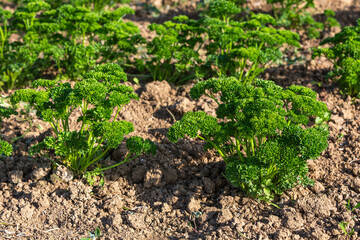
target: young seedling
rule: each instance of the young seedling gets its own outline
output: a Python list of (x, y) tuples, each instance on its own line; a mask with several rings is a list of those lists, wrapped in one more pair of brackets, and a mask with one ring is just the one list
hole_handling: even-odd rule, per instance
[(351, 223), (349, 222), (357, 217), (353, 216), (352, 215), (353, 211), (356, 209), (360, 208), (360, 203), (358, 203), (354, 206), (353, 207), (351, 203), (349, 198), (348, 202), (344, 204), (350, 215), (350, 220), (346, 221), (340, 221), (342, 222), (338, 223), (339, 225), (339, 226), (347, 238), (349, 238), (353, 235), (355, 230), (354, 228), (350, 228), (349, 224)]
[(200, 211), (194, 211), (196, 212), (191, 212), (189, 217), (189, 221), (188, 223), (189, 227), (190, 227), (197, 233), (198, 233), (197, 229), (196, 220), (198, 218), (204, 213)]
[(90, 237), (81, 238), (81, 240), (97, 240), (102, 239), (100, 238), (104, 235), (101, 235), (101, 230), (98, 228), (97, 227), (94, 233), (90, 232), (89, 231)]
[(218, 105), (215, 118), (201, 111), (187, 113), (169, 129), (168, 136), (170, 141), (175, 142), (187, 136), (193, 139), (202, 139), (205, 143), (205, 149), (215, 149), (225, 162), (226, 166), (225, 176), (229, 182), (251, 196), (268, 201), (272, 200), (275, 195), (280, 195), (286, 190), (290, 189), (298, 184), (306, 185), (313, 184), (312, 180), (308, 178), (307, 160), (317, 158), (327, 147), (328, 130), (325, 121), (329, 120), (330, 114), (325, 104), (316, 100), (317, 94), (309, 88), (293, 85), (285, 89), (270, 81), (256, 80), (254, 85), (245, 85), (236, 78), (230, 77), (210, 80), (199, 82), (190, 90), (191, 98), (198, 99), (202, 96), (207, 96), (213, 99)]
[[(131, 160), (144, 153), (150, 153), (155, 154), (156, 148), (152, 142), (135, 136), (127, 139), (126, 143), (129, 151), (124, 160), (111, 166), (101, 166), (100, 161), (108, 154), (111, 149), (115, 148), (124, 140), (125, 136), (134, 131), (134, 127), (132, 123), (125, 121), (116, 121), (121, 109), (133, 99), (137, 100), (138, 96), (134, 93), (132, 88), (121, 84), (122, 81), (126, 81), (126, 75), (117, 64), (106, 64), (97, 66), (86, 75), (82, 81), (78, 82), (72, 87), (70, 83), (63, 83), (52, 80), (39, 79), (32, 83), (33, 89), (23, 89), (15, 91), (11, 98), (11, 103), (16, 104), (21, 101), (30, 103), (37, 112), (38, 116), (50, 124), (55, 136), (49, 136), (43, 141), (31, 148), (30, 154), (39, 153), (43, 150), (54, 151), (57, 157), (54, 162), (65, 165), (77, 176), (85, 176), (89, 182), (93, 183), (93, 179), (104, 171)], [(77, 108), (81, 110), (76, 122), (80, 123), (78, 127), (70, 126), (70, 119)]]

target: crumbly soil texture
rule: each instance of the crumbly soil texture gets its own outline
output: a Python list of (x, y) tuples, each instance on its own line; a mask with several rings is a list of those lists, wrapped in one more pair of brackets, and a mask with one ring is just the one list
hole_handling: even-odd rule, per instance
[[(319, 45), (320, 40), (303, 40), (298, 54), (303, 60), (296, 64), (275, 66), (267, 70), (262, 77), (285, 87), (294, 84), (300, 84), (314, 89), (319, 95), (319, 100), (324, 101), (332, 113), (329, 125), (330, 132), (329, 147), (318, 159), (309, 161), (309, 175), (316, 183), (311, 187), (297, 187), (286, 192), (275, 201), (278, 207), (247, 197), (239, 190), (230, 185), (223, 176), (225, 165), (221, 158), (214, 152), (203, 151), (203, 142), (185, 139), (173, 144), (166, 137), (169, 127), (186, 112), (201, 110), (214, 115), (216, 106), (211, 99), (205, 98), (195, 101), (190, 98), (189, 93), (193, 83), (178, 87), (170, 85), (166, 81), (135, 84), (129, 83), (140, 96), (140, 100), (131, 102), (122, 112), (120, 118), (132, 122), (136, 128), (134, 134), (154, 141), (158, 145), (157, 156), (143, 155), (137, 159), (105, 172), (105, 186), (90, 186), (78, 179), (68, 181), (72, 175), (64, 168), (55, 169), (49, 160), (29, 157), (28, 152), (30, 146), (38, 142), (51, 133), (49, 127), (23, 106), (23, 114), (4, 120), (1, 130), (4, 139), (13, 142), (15, 152), (13, 156), (0, 159), (0, 239), (78, 239), (89, 236), (99, 227), (103, 239), (292, 239), (360, 239), (360, 210), (349, 212), (345, 205), (349, 199), (352, 205), (360, 202), (360, 114), (360, 105), (341, 94), (336, 83), (324, 79), (331, 66), (324, 58), (312, 60), (309, 48)], [(342, 25), (354, 25), (359, 15), (359, 7), (350, 1), (316, 1), (318, 11), (329, 7), (336, 11), (336, 16)], [(146, 36), (151, 34), (143, 26), (176, 14), (196, 11), (194, 6), (184, 4), (175, 9), (164, 7), (160, 18), (153, 18), (150, 12), (144, 12), (139, 8), (131, 20), (136, 21)], [(113, 164), (122, 160), (126, 152), (125, 146), (121, 145), (105, 159), (105, 164)], [(338, 224), (349, 221), (348, 229), (355, 229), (352, 238), (346, 237)], [(251, 1), (251, 7), (270, 9), (261, 1)], [(338, 29), (328, 34), (334, 34)]]

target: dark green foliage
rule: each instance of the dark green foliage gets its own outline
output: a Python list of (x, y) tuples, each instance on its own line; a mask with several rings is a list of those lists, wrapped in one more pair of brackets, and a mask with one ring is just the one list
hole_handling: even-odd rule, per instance
[[(282, 59), (282, 53), (279, 47), (291, 45), (299, 47), (299, 36), (291, 31), (283, 30), (277, 30), (269, 26), (276, 24), (276, 20), (269, 15), (263, 14), (251, 14), (250, 19), (246, 21), (239, 22), (230, 20), (230, 16), (224, 17), (220, 15), (216, 17), (206, 18), (204, 21), (207, 31), (209, 43), (205, 45), (207, 59), (202, 69), (203, 77), (219, 76), (223, 77), (236, 75), (244, 84), (251, 84), (257, 76), (273, 63)], [(216, 16), (215, 13), (211, 16)], [(209, 76), (212, 71), (213, 73)]]
[(328, 77), (333, 79), (337, 81), (344, 92), (352, 97), (359, 97), (360, 89), (360, 57), (359, 53), (360, 43), (360, 25), (359, 27), (360, 20), (358, 20), (358, 25), (345, 27), (338, 33), (333, 37), (328, 38), (324, 40), (319, 44), (323, 45), (327, 44), (331, 47), (322, 48), (320, 47), (314, 50), (313, 58), (323, 55), (330, 60), (333, 64), (333, 69), (328, 73)]
[(13, 150), (12, 145), (5, 141), (1, 140), (0, 141), (0, 155), (5, 154), (3, 155), (9, 156), (11, 155)]
[[(63, 4), (55, 8), (43, 0), (29, 0), (24, 6), (18, 7), (13, 14), (0, 8), (0, 87), (7, 89), (18, 87), (41, 76), (44, 72), (58, 71), (60, 78), (69, 78), (73, 80), (78, 80), (96, 64), (111, 62), (116, 62), (124, 67), (128, 67), (130, 63), (130, 55), (137, 53), (137, 44), (145, 42), (139, 33), (139, 29), (131, 22), (126, 22), (122, 20), (125, 15), (135, 13), (132, 9), (125, 7), (117, 8), (113, 10), (103, 10), (99, 12), (95, 12), (78, 4)], [(22, 38), (17, 41), (9, 42), (10, 34), (16, 34)]]
[[(275, 19), (269, 15), (263, 14), (251, 14), (248, 21), (236, 21), (236, 16), (241, 10), (233, 2), (225, 0), (214, 0), (210, 2), (206, 17), (198, 20), (190, 20), (184, 16), (179, 16), (161, 25), (151, 24), (149, 29), (157, 32), (157, 37), (147, 44), (148, 54), (152, 57), (146, 64), (147, 68), (151, 73), (154, 80), (165, 80), (178, 83), (194, 77), (199, 79), (217, 76), (223, 77), (236, 75), (245, 84), (251, 84), (255, 78), (273, 63), (282, 60), (282, 53), (280, 48), (288, 45), (299, 46), (299, 36), (287, 30), (278, 30), (270, 26), (276, 24)], [(199, 51), (205, 50), (205, 62), (199, 56)]]
[(251, 196), (271, 201), (275, 194), (279, 194), (299, 184), (306, 185), (311, 184), (312, 180), (307, 177), (307, 160), (317, 158), (327, 147), (328, 131), (324, 122), (329, 119), (330, 114), (325, 104), (316, 100), (316, 93), (308, 88), (294, 85), (286, 89), (276, 85), (271, 81), (256, 80), (254, 85), (244, 85), (235, 78), (210, 79), (210, 80), (199, 82), (191, 89), (190, 94), (192, 98), (197, 99), (204, 95), (212, 98), (219, 104), (216, 112), (217, 118), (210, 116), (203, 112), (188, 112), (169, 129), (168, 136), (169, 140), (176, 142), (181, 138), (187, 136), (194, 139), (199, 138), (206, 142), (205, 149), (215, 148), (227, 165), (225, 175), (231, 184), (242, 189)]
[(325, 10), (324, 13), (326, 19), (324, 23), (315, 21), (314, 19), (306, 10), (310, 8), (315, 8), (314, 0), (267, 0), (267, 3), (273, 5), (273, 11), (276, 19), (279, 26), (290, 28), (302, 28), (306, 29), (309, 38), (320, 38), (320, 32), (327, 28), (337, 26), (341, 26), (335, 18), (334, 19), (335, 13), (331, 10)]
[[(105, 170), (119, 165), (134, 158), (143, 153), (155, 153), (155, 145), (148, 140), (144, 140), (139, 137), (133, 137), (127, 140), (127, 143), (129, 151), (124, 160), (114, 165), (103, 168), (99, 167), (95, 169), (92, 167), (101, 161), (111, 149), (115, 148), (123, 141), (125, 136), (134, 131), (133, 124), (129, 122), (116, 120), (121, 109), (133, 99), (138, 99), (132, 88), (121, 84), (121, 82), (126, 81), (126, 75), (118, 65), (114, 64), (106, 64), (97, 66), (87, 74), (85, 75), (83, 80), (76, 83), (73, 88), (69, 83), (63, 83), (52, 80), (38, 79), (31, 84), (34, 89), (25, 89), (17, 90), (11, 97), (11, 103), (16, 104), (22, 101), (30, 103), (32, 107), (37, 110), (37, 115), (46, 122), (49, 122), (56, 136), (47, 136), (44, 141), (32, 147), (30, 153), (37, 153), (44, 149), (54, 151), (56, 155), (60, 157), (57, 163), (67, 165), (76, 175), (81, 176), (86, 173), (87, 179), (91, 180), (91, 176), (95, 176)], [(81, 125), (76, 129), (70, 128), (69, 119), (78, 108), (81, 112), (77, 119)]]
[[(12, 152), (13, 149), (11, 144), (5, 141), (1, 140), (1, 137), (0, 139), (0, 156), (3, 154), (7, 156), (9, 156), (13, 153)], [(12, 115), (17, 113), (12, 109), (1, 106), (0, 106), (0, 125), (2, 122), (3, 118), (9, 118), (11, 114)]]
[(12, 18), (12, 16), (11, 12), (0, 8), (0, 44), (1, 42), (0, 51), (0, 60), (3, 61), (4, 55), (5, 46), (8, 42), (8, 38), (9, 40), (10, 33), (8, 29), (8, 20)]
[(110, 7), (116, 4), (117, 3), (128, 3), (132, 1), (130, 0), (70, 0), (70, 4), (77, 6), (81, 6), (86, 7), (90, 9), (92, 9), (97, 12), (102, 11), (103, 11), (105, 7)]
[[(30, 79), (36, 75), (36, 70), (38, 66), (37, 62), (38, 56), (42, 48), (42, 44), (40, 40), (38, 42), (34, 42), (32, 33), (27, 34), (23, 39), (23, 41), (9, 42), (9, 39), (12, 33), (15, 32), (15, 25), (19, 30), (24, 29), (28, 29), (32, 27), (37, 20), (35, 16), (39, 11), (44, 9), (41, 1), (35, 1), (29, 3), (27, 8), (20, 8), (13, 14), (0, 8), (0, 44), (1, 42), (0, 51), (0, 89), (11, 89), (25, 83), (29, 79)], [(11, 19), (12, 19), (11, 25), (9, 24)]]
[[(91, 10), (98, 12), (102, 11), (107, 8), (112, 7), (116, 4), (119, 3), (128, 3), (132, 1), (130, 0), (45, 0), (46, 3), (52, 5), (50, 6), (54, 9), (66, 4), (69, 4), (78, 7), (85, 7)], [(6, 2), (11, 2), (17, 5), (18, 6), (22, 6), (29, 2), (34, 2), (34, 0), (10, 0)], [(0, 5), (1, 7), (1, 2)]]
[(212, 18), (217, 18), (227, 23), (228, 23), (231, 18), (235, 15), (241, 12), (241, 9), (237, 7), (235, 3), (231, 1), (223, 0), (214, 0), (210, 2), (209, 7), (207, 14)]
[(199, 22), (192, 20), (185, 16), (176, 16), (172, 21), (168, 21), (163, 24), (159, 24), (153, 23), (149, 25), (149, 29), (156, 32), (156, 37), (151, 41), (147, 42), (147, 52), (150, 58), (145, 64), (145, 66), (152, 75), (153, 80), (165, 80), (169, 82), (182, 83), (191, 78), (193, 78), (197, 68), (202, 62), (199, 55), (200, 44), (203, 40), (202, 35), (204, 31)]
[[(135, 13), (133, 10), (127, 7), (118, 8), (112, 11), (102, 11), (100, 14), (83, 7), (68, 5), (63, 5), (55, 10), (48, 11), (43, 14), (47, 19), (48, 23), (53, 25), (55, 31), (48, 36), (49, 42), (45, 51), (46, 59), (51, 59), (55, 62), (60, 74), (64, 68), (65, 74), (71, 79), (75, 80), (80, 78), (92, 67), (97, 63), (117, 62), (123, 67), (128, 65), (130, 54), (136, 54), (137, 50), (136, 45), (144, 41), (139, 33), (139, 29), (131, 22), (125, 22), (121, 19), (126, 15)], [(64, 37), (58, 33), (66, 33), (66, 37)]]

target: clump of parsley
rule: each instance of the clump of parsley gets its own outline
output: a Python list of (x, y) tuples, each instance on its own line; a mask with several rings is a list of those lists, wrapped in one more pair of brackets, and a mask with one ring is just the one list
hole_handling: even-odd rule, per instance
[(70, 0), (70, 3), (77, 6), (85, 6), (90, 9), (97, 12), (103, 11), (106, 7), (111, 7), (115, 5), (117, 3), (128, 3), (132, 0)]
[[(5, 141), (0, 139), (0, 157), (3, 153), (5, 156), (9, 156), (12, 154), (13, 148), (11, 144)], [(4, 117), (5, 118), (9, 118), (11, 114), (12, 115), (17, 113), (13, 110), (13, 109), (1, 106), (0, 107), (0, 125)]]
[[(101, 160), (108, 154), (110, 150), (115, 148), (124, 140), (125, 136), (134, 131), (134, 126), (131, 122), (117, 120), (118, 115), (122, 108), (133, 99), (138, 99), (132, 88), (121, 84), (122, 81), (126, 81), (126, 75), (117, 64), (106, 64), (97, 66), (86, 74), (83, 80), (78, 82), (72, 87), (70, 83), (64, 83), (51, 80), (38, 79), (32, 83), (33, 89), (23, 89), (15, 91), (11, 98), (11, 103), (16, 104), (22, 101), (28, 103), (37, 110), (37, 115), (50, 124), (55, 136), (47, 136), (43, 142), (31, 147), (30, 154), (37, 153), (44, 149), (55, 153), (56, 157), (54, 161), (58, 164), (64, 164), (78, 176), (86, 176), (90, 182), (92, 178), (105, 170), (115, 167), (136, 157), (143, 153), (150, 153), (155, 154), (156, 146), (149, 140), (145, 140), (140, 137), (131, 137), (126, 140), (127, 147), (129, 151), (124, 160), (111, 166), (101, 166)], [(79, 126), (70, 126), (70, 119), (75, 116)], [(80, 114), (75, 114), (75, 110), (80, 110)]]
[(205, 32), (199, 21), (189, 19), (187, 16), (180, 15), (173, 18), (172, 21), (167, 21), (162, 24), (151, 23), (148, 30), (155, 31), (157, 36), (150, 41), (147, 42), (147, 53), (149, 58), (145, 63), (145, 67), (151, 74), (153, 80), (165, 81), (181, 84), (194, 77), (198, 66), (203, 62), (200, 57), (199, 50), (203, 44), (199, 44), (203, 41), (202, 34)]
[[(63, 4), (55, 8), (44, 0), (29, 0), (24, 5), (17, 8), (14, 13), (0, 9), (0, 86), (4, 89), (12, 89), (23, 85), (50, 72), (56, 72), (60, 78), (65, 79), (78, 80), (95, 65), (111, 62), (115, 62), (126, 68), (130, 65), (130, 55), (137, 53), (137, 44), (144, 42), (135, 23), (123, 21), (123, 16), (135, 13), (130, 7), (121, 7), (111, 10), (93, 11), (77, 4)], [(17, 34), (21, 38), (15, 41), (10, 41), (11, 34)], [(100, 3), (105, 1), (95, 1)]]
[(279, 30), (270, 26), (276, 24), (275, 19), (269, 15), (265, 14), (250, 14), (249, 20), (243, 21), (232, 20), (240, 10), (233, 3), (223, 0), (214, 0), (210, 5), (209, 17), (204, 19), (204, 23), (208, 37), (209, 43), (205, 45), (206, 53), (206, 61), (203, 67), (203, 76), (208, 77), (217, 76), (223, 77), (230, 76), (235, 76), (245, 84), (251, 84), (255, 78), (273, 63), (281, 61), (283, 55), (280, 47), (287, 46), (299, 47), (299, 37), (297, 34), (287, 30)]
[(323, 22), (316, 21), (306, 10), (310, 8), (315, 8), (314, 0), (267, 0), (267, 4), (272, 4), (274, 15), (277, 20), (278, 25), (289, 28), (298, 28), (306, 30), (309, 38), (319, 38), (322, 31), (331, 27), (340, 26), (337, 20), (334, 18), (335, 14), (332, 10), (325, 10), (323, 14), (327, 19)]
[[(184, 16), (179, 16), (163, 24), (153, 24), (149, 25), (150, 30), (156, 31), (157, 35), (153, 40), (147, 43), (148, 54), (152, 58), (146, 62), (147, 69), (151, 72), (154, 80), (165, 80), (177, 83), (181, 83), (190, 78), (204, 79), (218, 76), (223, 77), (236, 75), (245, 84), (250, 84), (261, 73), (273, 63), (281, 61), (282, 57), (281, 47), (291, 46), (299, 47), (299, 35), (288, 30), (279, 30), (272, 27), (277, 24), (275, 19), (269, 15), (263, 14), (251, 14), (248, 20), (238, 20), (238, 14), (243, 10), (234, 3), (226, 0), (214, 0), (210, 3), (205, 17), (198, 20), (191, 20)], [(207, 59), (199, 58), (201, 50)]]
[(14, 41), (10, 42), (10, 37), (13, 33), (22, 34), (33, 26), (38, 20), (35, 16), (39, 12), (47, 9), (48, 5), (43, 5), (41, 1), (34, 1), (29, 3), (26, 7), (19, 7), (13, 14), (9, 11), (0, 8), (0, 89), (13, 89), (14, 87), (18, 87), (26, 83), (30, 79), (35, 77), (40, 67), (38, 60), (38, 56), (40, 53), (42, 48), (41, 39), (37, 42), (33, 41), (34, 36), (30, 32), (23, 37), (22, 41)]
[(320, 43), (320, 45), (331, 45), (328, 47), (320, 47), (314, 50), (313, 58), (323, 55), (333, 64), (333, 69), (328, 73), (327, 77), (333, 79), (338, 82), (343, 92), (352, 97), (360, 97), (360, 58), (359, 54), (360, 42), (360, 19), (358, 19), (358, 24), (355, 26), (349, 26), (342, 28), (341, 32), (337, 33), (334, 37), (327, 38)]
[(168, 137), (173, 143), (186, 136), (195, 139), (200, 139), (206, 142), (205, 149), (215, 149), (226, 163), (225, 177), (233, 185), (240, 188), (251, 196), (269, 201), (273, 199), (275, 195), (279, 195), (298, 184), (307, 185), (314, 183), (308, 176), (307, 160), (317, 158), (327, 147), (328, 130), (325, 121), (329, 119), (329, 112), (325, 104), (316, 100), (316, 93), (310, 89), (302, 86), (291, 86), (285, 89), (270, 81), (256, 80), (253, 85), (243, 85), (235, 77), (215, 79), (215, 78), (200, 82), (194, 85), (190, 92), (191, 98), (198, 99), (202, 96), (208, 96), (215, 100), (218, 104), (215, 118), (201, 111), (187, 113), (171, 127), (168, 133)]
[(70, 4), (66, 4), (59, 7), (42, 13), (43, 21), (34, 27), (33, 31), (39, 36), (43, 36), (47, 40), (47, 44), (43, 44), (45, 60), (47, 60), (47, 69), (52, 66), (56, 66), (58, 72), (73, 80), (77, 80), (96, 64), (100, 64), (110, 62), (116, 62), (122, 66), (127, 67), (130, 61), (129, 59), (131, 54), (136, 54), (137, 50), (136, 45), (144, 41), (139, 33), (139, 29), (131, 22), (123, 22), (123, 16), (130, 14), (134, 14), (134, 10), (128, 7), (120, 7), (113, 10), (106, 10), (99, 12), (94, 12), (87, 8)]

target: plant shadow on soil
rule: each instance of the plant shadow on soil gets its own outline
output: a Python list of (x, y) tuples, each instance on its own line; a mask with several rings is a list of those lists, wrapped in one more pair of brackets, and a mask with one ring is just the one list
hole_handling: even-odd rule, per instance
[[(149, 162), (144, 175), (145, 179), (138, 183), (134, 183), (134, 172), (143, 167), (140, 160), (135, 160), (132, 165), (134, 164), (136, 169), (132, 171), (133, 175), (127, 175), (123, 176), (129, 184), (134, 186), (135, 192), (136, 200), (146, 205), (146, 207), (156, 211), (160, 216), (165, 214), (170, 211), (175, 213), (170, 215), (171, 221), (177, 221), (188, 225), (183, 227), (191, 230), (182, 229), (183, 233), (190, 231), (190, 236), (202, 239), (208, 234), (202, 231), (203, 225), (214, 224), (216, 227), (216, 218), (220, 211), (221, 207), (218, 201), (219, 197), (242, 195), (240, 191), (230, 186), (222, 175), (225, 166), (223, 162), (219, 162), (203, 163), (205, 158), (211, 159), (208, 153), (202, 152), (190, 160), (183, 156), (181, 149), (176, 149), (170, 144), (165, 144), (165, 149), (155, 157), (150, 157), (147, 161)], [(167, 157), (162, 154), (170, 152), (177, 156), (182, 155), (181, 159), (175, 160), (169, 159), (167, 168), (156, 166), (157, 158)], [(200, 213), (212, 217), (204, 219), (192, 218), (190, 217)], [(105, 174), (111, 178), (107, 180), (118, 181), (115, 171), (110, 174)], [(183, 140), (184, 143), (199, 145), (197, 141)], [(166, 239), (181, 239), (175, 236), (171, 236)], [(207, 186), (209, 179), (215, 180), (209, 184), (213, 186)], [(207, 201), (206, 206), (199, 202)], [(220, 209), (210, 208), (217, 205)], [(199, 212), (203, 209), (207, 209), (206, 212)], [(208, 188), (209, 193), (204, 189)], [(134, 214), (132, 212), (124, 214)]]
[(295, 84), (298, 85), (302, 85), (310, 88), (318, 93), (321, 97), (325, 94), (331, 93), (338, 88), (337, 84), (330, 79), (326, 79), (326, 75), (330, 69), (317, 69), (311, 70), (307, 67), (303, 65), (281, 65), (276, 67), (271, 67), (265, 70), (262, 76), (264, 79), (274, 81), (278, 85), (284, 87), (288, 87)]
[(341, 27), (358, 25), (357, 24), (357, 19), (359, 19), (360, 18), (360, 14), (359, 7), (352, 6), (349, 10), (335, 11), (335, 17), (338, 21), (340, 23)]

